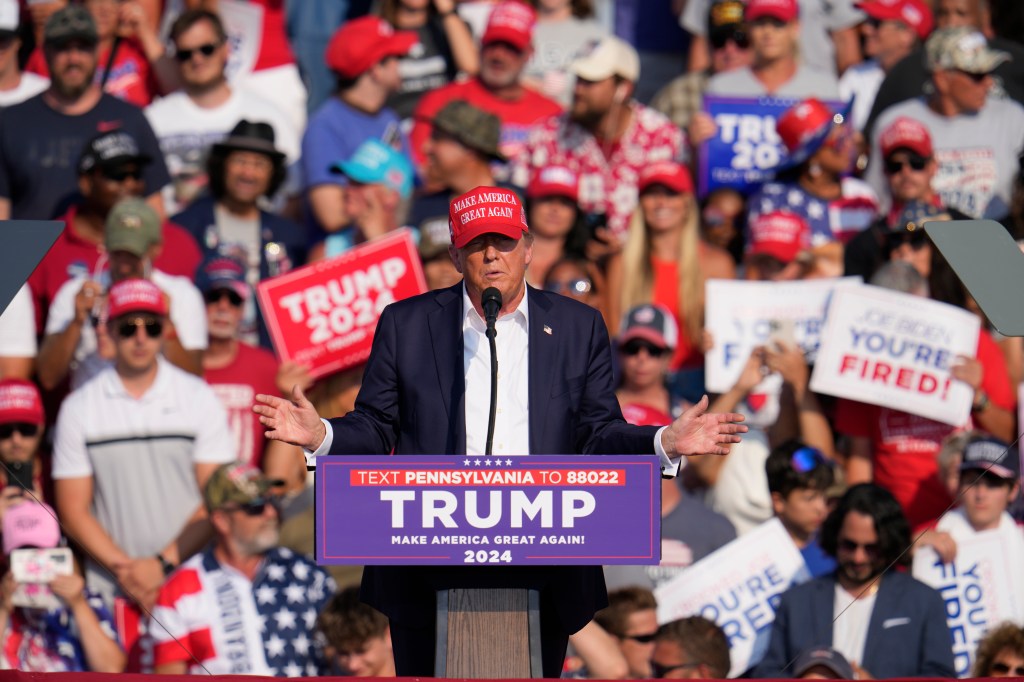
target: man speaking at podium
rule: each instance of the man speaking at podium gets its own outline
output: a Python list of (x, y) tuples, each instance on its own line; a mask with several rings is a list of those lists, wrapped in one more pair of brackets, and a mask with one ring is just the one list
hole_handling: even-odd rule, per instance
[[(598, 312), (567, 297), (528, 287), (524, 276), (532, 256), (532, 239), (518, 195), (504, 188), (479, 187), (452, 200), (450, 207), (451, 257), (464, 282), (388, 305), (380, 317), (354, 411), (339, 419), (322, 420), (297, 386), (289, 400), (259, 394), (256, 409), (269, 437), (304, 447), (308, 458), (330, 454), (485, 454), (492, 397), (488, 324), (494, 324), (498, 366), (492, 454), (505, 456), (535, 454), (659, 454), (664, 475), (676, 475), (680, 455), (725, 454), (746, 430), (740, 414), (706, 414), (707, 396), (667, 427), (637, 427), (625, 423), (615, 397), (608, 332)], [(433, 676), (437, 588), (532, 588), (540, 592), (542, 659), (544, 677), (560, 677), (568, 636), (582, 628), (607, 602), (602, 570), (597, 566), (503, 567), (433, 567), (367, 566), (360, 597), (389, 617), (398, 676)]]

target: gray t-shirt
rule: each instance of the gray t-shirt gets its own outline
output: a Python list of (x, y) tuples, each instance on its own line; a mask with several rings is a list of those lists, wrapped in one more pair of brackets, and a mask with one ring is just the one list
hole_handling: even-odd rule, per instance
[(919, 121), (929, 130), (939, 168), (931, 184), (947, 208), (954, 208), (974, 218), (1002, 218), (1008, 213), (1019, 156), (1024, 146), (1024, 107), (1011, 100), (998, 100), (990, 97), (983, 108), (976, 114), (947, 117), (935, 113), (922, 98), (902, 102), (887, 109), (879, 117), (874, 128), (871, 143), (871, 160), (865, 178), (886, 204), (890, 202), (887, 183), (883, 173), (879, 137), (896, 118), (903, 116)]
[[(820, 70), (836, 75), (835, 50), (831, 35), (832, 31), (848, 28), (859, 24), (864, 18), (863, 13), (855, 9), (853, 0), (799, 0), (799, 17), (801, 28), (799, 43), (799, 50), (804, 62)], [(688, 0), (680, 19), (681, 26), (693, 35), (706, 36), (709, 10), (712, 0)]]
[(769, 93), (761, 82), (756, 78), (752, 69), (746, 67), (715, 75), (708, 82), (706, 93), (725, 96), (750, 97), (769, 95), (780, 97), (802, 98), (813, 97), (828, 100), (839, 100), (838, 83), (834, 75), (813, 69), (801, 63), (792, 78), (773, 93)]

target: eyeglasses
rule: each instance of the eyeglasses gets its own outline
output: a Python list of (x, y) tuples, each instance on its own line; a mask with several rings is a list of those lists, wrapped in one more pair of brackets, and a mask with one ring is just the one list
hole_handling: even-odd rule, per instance
[(822, 465), (832, 467), (832, 462), (825, 457), (822, 452), (815, 448), (811, 447), (803, 447), (796, 450), (791, 457), (790, 462), (794, 469), (800, 473), (807, 473)]
[(961, 69), (954, 69), (959, 73), (965, 76), (971, 80), (975, 83), (981, 83), (986, 79), (992, 74), (989, 72), (975, 73), (966, 71)]
[(845, 538), (843, 539), (839, 539), (837, 546), (839, 550), (849, 553), (853, 553), (858, 549), (863, 549), (868, 555), (877, 555), (879, 547), (877, 543), (871, 543), (867, 544), (857, 543)]
[(913, 250), (918, 250), (924, 247), (927, 243), (927, 236), (922, 229), (912, 230), (904, 230), (887, 235), (887, 245), (890, 251), (894, 250), (904, 245), (909, 245)]
[(642, 644), (648, 644), (653, 643), (657, 635), (657, 631), (651, 633), (631, 635), (624, 635), (623, 638), (632, 640)]
[(559, 282), (555, 281), (547, 283), (544, 287), (545, 291), (567, 295), (583, 295), (591, 292), (593, 287), (592, 282), (586, 279), (582, 279), (571, 280), (567, 282)]
[(10, 423), (0, 424), (0, 440), (5, 440), (11, 438), (15, 432), (24, 437), (36, 437), (39, 433), (40, 427), (36, 424), (20, 422), (14, 422)]
[(990, 666), (990, 672), (1004, 675), (1009, 674), (1012, 670), (1013, 676), (1024, 676), (1024, 666), (1018, 666), (1012, 667), (1004, 662), (993, 662)]
[(906, 160), (893, 158), (884, 160), (884, 170), (886, 174), (893, 175), (901, 172), (907, 166), (914, 171), (919, 172), (925, 170), (928, 164), (928, 159), (915, 155), (907, 156)]
[(177, 49), (175, 55), (176, 60), (183, 63), (190, 60), (196, 52), (200, 53), (203, 57), (209, 57), (213, 55), (216, 50), (220, 47), (220, 43), (207, 43), (196, 48), (188, 49)]
[(701, 665), (700, 663), (685, 663), (674, 665), (666, 666), (651, 660), (652, 676), (654, 678), (664, 678), (670, 673), (676, 670), (697, 667)]
[(123, 182), (128, 179), (138, 181), (142, 179), (142, 170), (137, 168), (135, 169), (128, 169), (106, 170), (101, 171), (103, 178), (116, 182)]
[(240, 511), (246, 515), (252, 517), (256, 517), (262, 515), (265, 511), (268, 505), (273, 506), (272, 500), (265, 498), (258, 498), (249, 502), (230, 507), (225, 507), (224, 510), (229, 512)]
[(218, 303), (226, 296), (231, 306), (236, 307), (242, 306), (243, 302), (243, 298), (235, 291), (228, 289), (215, 289), (205, 293), (204, 297), (206, 304), (214, 304)]
[(135, 336), (139, 327), (143, 327), (148, 338), (158, 338), (163, 332), (163, 321), (152, 318), (136, 318), (134, 319), (121, 321), (118, 325), (117, 329), (119, 336), (123, 339), (128, 339)]
[(648, 355), (654, 358), (659, 358), (671, 352), (668, 348), (660, 348), (649, 342), (637, 339), (634, 339), (621, 346), (620, 351), (627, 356), (637, 356), (642, 350), (646, 351)]
[(736, 30), (731, 32), (724, 32), (713, 33), (709, 36), (712, 47), (715, 50), (724, 48), (730, 41), (734, 43), (738, 49), (746, 49), (750, 47), (750, 42), (749, 38), (745, 32), (740, 30)]

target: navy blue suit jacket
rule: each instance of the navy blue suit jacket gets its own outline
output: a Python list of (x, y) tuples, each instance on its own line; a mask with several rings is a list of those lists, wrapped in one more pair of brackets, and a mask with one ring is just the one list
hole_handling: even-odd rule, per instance
[[(891, 571), (882, 578), (870, 619), (863, 658), (858, 664), (877, 679), (900, 677), (955, 677), (951, 635), (947, 625), (944, 603), (937, 591), (906, 574)], [(783, 594), (776, 615), (766, 656), (756, 668), (755, 677), (793, 677), (792, 668), (782, 670), (801, 652), (811, 647), (832, 645), (836, 578), (833, 574), (794, 587)]]
[[(464, 356), (462, 334), (464, 316), (461, 284), (388, 305), (380, 318), (354, 412), (330, 422), (334, 433), (330, 454), (465, 454), (466, 446)], [(614, 392), (611, 351), (607, 330), (598, 312), (569, 298), (530, 288), (528, 292), (529, 320), (529, 454), (653, 454), (656, 427), (635, 427), (624, 422)], [(416, 626), (428, 624), (434, 617), (434, 590), (443, 587), (526, 587), (541, 590), (542, 603), (550, 602), (568, 632), (576, 632), (607, 602), (601, 567), (551, 567), (456, 567), (435, 569), (396, 567), (366, 567), (361, 597), (396, 621)]]

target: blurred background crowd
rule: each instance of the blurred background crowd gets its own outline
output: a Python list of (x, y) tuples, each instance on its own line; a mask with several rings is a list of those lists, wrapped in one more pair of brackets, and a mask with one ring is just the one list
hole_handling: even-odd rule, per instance
[[(893, 409), (817, 395), (809, 387), (810, 368), (799, 347), (783, 338), (754, 349), (734, 387), (712, 397), (711, 411), (747, 413), (752, 432), (726, 457), (691, 457), (679, 478), (662, 483), (662, 565), (606, 569), (612, 605), (572, 639), (567, 677), (726, 677), (730, 641), (716, 624), (696, 616), (658, 626), (653, 589), (773, 517), (780, 520), (817, 580), (785, 593), (758, 676), (955, 676), (942, 599), (909, 576), (910, 548), (930, 547), (948, 560), (971, 534), (996, 531), (1024, 569), (1024, 535), (1020, 529), (1017, 394), (1024, 370), (1024, 344), (997, 333), (919, 226), (925, 221), (991, 217), (1019, 241), (1024, 236), (1024, 5), (1016, 0), (546, 0), (0, 0), (0, 219), (63, 220), (64, 232), (0, 319), (0, 515), (7, 572), (0, 587), (0, 667), (35, 670), (394, 675), (386, 620), (357, 599), (358, 567), (325, 571), (314, 564), (311, 478), (299, 449), (266, 440), (251, 408), (256, 394), (286, 394), (300, 384), (325, 418), (350, 412), (361, 382), (361, 367), (312, 380), (306, 367), (277, 359), (254, 294), (256, 284), (406, 227), (412, 231), (429, 288), (451, 286), (461, 279), (449, 260), (448, 200), (481, 184), (508, 187), (523, 196), (534, 241), (528, 284), (578, 299), (602, 312), (613, 340), (623, 414), (634, 424), (665, 424), (703, 394), (704, 355), (715, 343), (704, 327), (704, 284), (710, 278), (776, 282), (858, 275), (867, 282), (961, 307), (982, 318), (977, 354), (958, 358), (952, 375), (974, 391), (970, 419), (958, 428)], [(704, 96), (793, 99), (766, 137), (782, 141), (788, 155), (768, 181), (746, 192), (698, 187), (704, 143), (720, 132), (703, 105)], [(50, 607), (27, 607), (13, 552), (73, 548), (77, 569), (53, 579)], [(1024, 675), (1024, 621), (993, 627), (974, 655), (976, 676)], [(882, 623), (875, 612), (895, 603), (897, 616)]]

